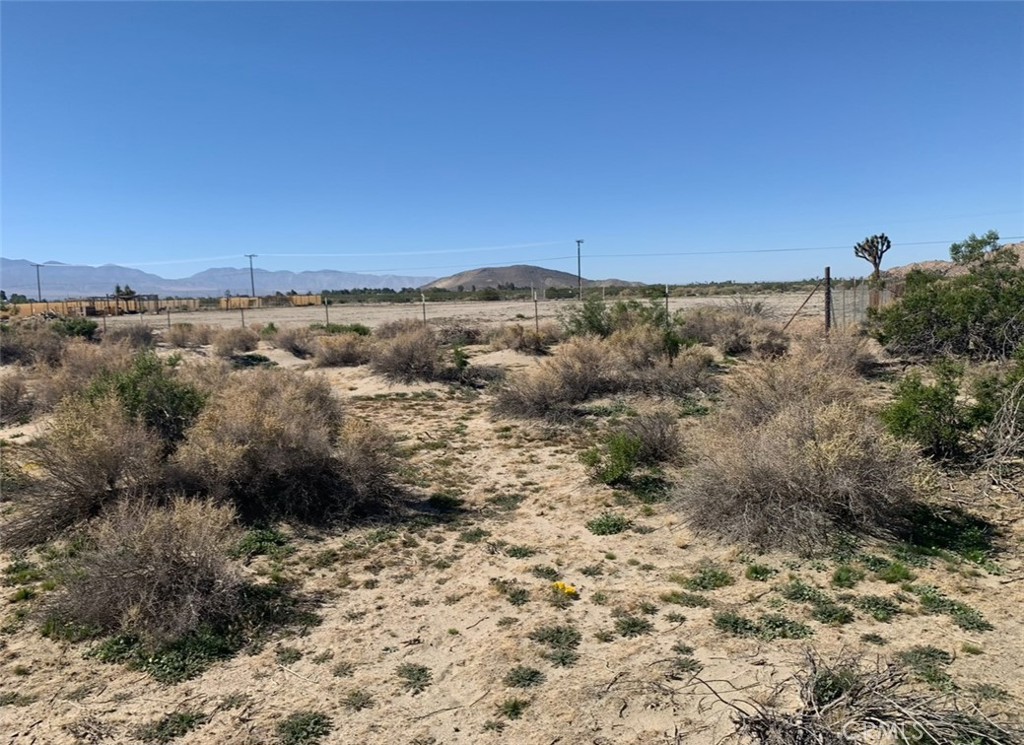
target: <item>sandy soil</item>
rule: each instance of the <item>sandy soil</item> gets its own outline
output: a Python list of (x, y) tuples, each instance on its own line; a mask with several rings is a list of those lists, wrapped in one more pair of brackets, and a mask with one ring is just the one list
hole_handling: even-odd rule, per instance
[[(827, 590), (835, 562), (806, 560), (787, 554), (754, 556), (690, 533), (671, 504), (643, 505), (589, 479), (577, 455), (595, 439), (591, 423), (558, 432), (538, 423), (497, 420), (488, 413), (489, 394), (432, 384), (392, 385), (361, 367), (322, 371), (354, 416), (384, 423), (401, 437), (413, 495), (443, 494), (463, 500), (464, 512), (456, 521), (423, 527), (401, 522), (293, 538), (296, 553), (280, 561), (259, 556), (246, 570), (256, 575), (280, 570), (300, 582), (304, 594), (320, 597), (320, 624), (278, 639), (254, 654), (237, 656), (182, 684), (163, 686), (147, 674), (85, 658), (89, 645), (58, 643), (42, 638), (33, 623), (15, 617), (20, 606), (9, 587), (0, 622), (0, 724), (0, 740), (18, 744), (136, 743), (138, 727), (183, 710), (202, 712), (208, 720), (176, 741), (201, 745), (274, 743), (276, 724), (294, 711), (321, 711), (334, 722), (326, 743), (474, 744), (478, 743), (575, 744), (718, 742), (731, 728), (726, 700), (763, 697), (796, 669), (809, 643), (827, 655), (853, 651), (885, 659), (916, 644), (932, 644), (956, 656), (948, 671), (962, 688), (981, 683), (1004, 689), (1009, 699), (988, 704), (996, 711), (1019, 712), (1024, 701), (1024, 621), (1019, 612), (1024, 594), (1024, 521), (1020, 501), (995, 486), (964, 481), (947, 484), (946, 494), (997, 516), (1003, 533), (999, 575), (942, 560), (914, 570), (919, 583), (931, 584), (978, 609), (996, 628), (987, 632), (964, 632), (946, 616), (921, 615), (912, 602), (889, 624), (859, 613), (854, 623), (832, 627), (809, 619), (806, 605), (783, 600), (772, 589), (791, 576)], [(810, 640), (765, 642), (729, 636), (712, 625), (712, 614), (728, 607), (751, 616), (780, 611), (813, 627)], [(736, 582), (706, 593), (712, 606), (694, 609), (666, 603), (662, 597), (709, 559), (724, 568)], [(543, 625), (570, 623), (581, 632), (580, 659), (571, 667), (554, 666), (527, 634)], [(580, 598), (562, 610), (545, 601), (551, 583), (531, 572), (538, 565), (552, 567), (579, 590)], [(523, 304), (474, 304), (436, 310), (476, 321), (508, 322)], [(639, 529), (608, 536), (593, 535), (585, 524), (607, 510), (627, 515)], [(432, 683), (416, 696), (406, 691), (395, 671), (403, 662), (428, 666)], [(393, 308), (332, 308), (332, 321), (375, 323), (398, 312)], [(472, 348), (473, 362), (522, 369), (537, 364), (536, 358)], [(509, 688), (503, 678), (517, 664), (542, 670), (546, 680), (532, 689)], [(703, 668), (698, 677), (670, 672), (678, 641), (690, 645)], [(529, 603), (516, 607), (493, 588), (493, 579), (517, 580), (532, 594)], [(617, 611), (649, 619), (651, 630), (631, 638), (614, 633)], [(868, 576), (852, 593), (894, 596), (899, 588)], [(514, 696), (530, 702), (519, 720), (502, 718), (498, 706)], [(755, 560), (779, 572), (765, 583), (744, 578), (744, 571)], [(369, 694), (373, 705), (354, 712), (343, 701), (356, 690)], [(610, 408), (673, 405), (625, 398), (606, 401)], [(272, 318), (277, 323), (308, 323), (313, 316), (295, 310)], [(260, 351), (301, 370), (308, 365), (280, 351)], [(880, 634), (888, 643), (877, 647), (860, 639), (866, 633)], [(536, 550), (528, 559), (509, 555), (515, 545)], [(299, 652), (299, 659), (281, 663), (281, 649)]]

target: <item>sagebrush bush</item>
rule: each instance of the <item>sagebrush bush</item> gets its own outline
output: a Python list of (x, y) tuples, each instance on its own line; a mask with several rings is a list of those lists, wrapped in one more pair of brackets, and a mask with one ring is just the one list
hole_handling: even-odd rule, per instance
[(40, 366), (36, 390), (37, 407), (44, 412), (50, 410), (65, 397), (78, 394), (100, 375), (119, 372), (128, 369), (134, 360), (135, 353), (128, 345), (118, 344), (98, 345), (74, 338), (66, 343), (56, 364)]
[(318, 337), (315, 342), (314, 366), (319, 367), (346, 366), (355, 366), (369, 363), (371, 346), (369, 341), (365, 336), (354, 333), (344, 333), (337, 335), (327, 335)]
[[(218, 500), (233, 503), (242, 517), (250, 521), (286, 517), (314, 520), (337, 518), (379, 505), (384, 499), (383, 489), (358, 481), (363, 477), (379, 484), (391, 476), (385, 452), (373, 467), (380, 470), (369, 475), (339, 454), (344, 447), (342, 407), (325, 380), (283, 370), (258, 369), (232, 375), (210, 399), (175, 456), (180, 479)], [(370, 438), (355, 440), (364, 444)]]
[(214, 337), (214, 329), (210, 326), (205, 324), (175, 323), (163, 333), (164, 341), (174, 347), (185, 348), (209, 345)]
[(301, 359), (309, 359), (315, 352), (315, 345), (316, 339), (313, 333), (309, 328), (301, 327), (297, 328), (285, 328), (278, 331), (274, 338), (274, 344), (279, 348), (284, 350)]
[(640, 463), (653, 464), (671, 462), (679, 458), (683, 448), (682, 438), (677, 418), (664, 410), (640, 415), (625, 421), (621, 426), (621, 431), (639, 443), (637, 458)]
[(140, 323), (133, 323), (114, 327), (103, 333), (102, 340), (104, 344), (123, 344), (135, 350), (152, 348), (155, 344), (155, 336), (153, 331), (148, 325)]
[(419, 323), (415, 329), (382, 338), (374, 347), (371, 354), (371, 364), (374, 371), (390, 379), (407, 383), (419, 380), (429, 381), (435, 380), (441, 367), (439, 342), (431, 329)]
[(480, 344), (484, 339), (485, 335), (484, 330), (479, 326), (455, 320), (444, 323), (438, 328), (436, 333), (441, 344), (449, 346), (463, 346)]
[(51, 325), (39, 319), (30, 318), (9, 323), (0, 324), (0, 364), (33, 364), (58, 365), (67, 338), (57, 333)]
[(385, 322), (374, 328), (373, 332), (373, 336), (379, 339), (391, 339), (400, 335), (417, 331), (424, 328), (425, 324), (418, 319), (408, 318)]
[(487, 339), (493, 350), (510, 349), (514, 351), (529, 354), (545, 354), (552, 345), (558, 343), (562, 338), (561, 327), (557, 324), (549, 321), (539, 325), (539, 328), (529, 328), (519, 323), (506, 326), (502, 326), (492, 329), (488, 332)]
[(148, 492), (161, 481), (163, 447), (158, 438), (143, 423), (131, 419), (118, 398), (110, 395), (91, 400), (71, 396), (60, 403), (42, 437), (25, 447), (23, 464), (33, 474), (17, 497), (17, 505), (12, 521), (4, 530), (5, 544), (11, 547), (33, 545), (56, 535), (66, 528), (96, 516), (107, 505)]
[(5, 426), (18, 423), (29, 418), (33, 410), (33, 399), (28, 390), (27, 377), (23, 372), (17, 370), (0, 375), (0, 424)]
[(874, 416), (851, 404), (788, 401), (776, 406), (770, 417), (760, 417), (757, 426), (738, 427), (733, 417), (719, 416), (696, 442), (697, 463), (680, 491), (685, 517), (694, 529), (713, 533), (729, 541), (743, 542), (763, 549), (782, 548), (810, 551), (821, 549), (843, 532), (885, 535), (896, 531), (922, 485), (923, 469), (919, 456), (883, 431)]
[(173, 369), (152, 352), (139, 354), (127, 369), (101, 372), (84, 392), (85, 397), (96, 399), (113, 395), (120, 401), (129, 415), (143, 423), (160, 438), (169, 448), (182, 439), (185, 431), (192, 423), (204, 405), (205, 397), (198, 388), (176, 379)]
[(259, 341), (259, 335), (249, 328), (233, 327), (232, 328), (220, 329), (215, 335), (213, 339), (214, 350), (217, 355), (223, 357), (228, 357), (238, 354), (252, 351), (257, 348)]
[(234, 510), (229, 507), (177, 498), (165, 506), (156, 506), (143, 498), (117, 504), (90, 526), (88, 548), (72, 560), (65, 587), (48, 606), (49, 615), (60, 622), (107, 632), (128, 634), (152, 648), (173, 641), (209, 623), (228, 618), (237, 610), (242, 580), (227, 556), (240, 535), (236, 527)]

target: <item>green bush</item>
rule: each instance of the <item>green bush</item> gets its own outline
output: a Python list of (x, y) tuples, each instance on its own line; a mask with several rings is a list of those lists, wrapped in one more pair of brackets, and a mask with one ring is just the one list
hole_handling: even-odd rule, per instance
[(911, 373), (895, 386), (894, 401), (882, 411), (881, 416), (889, 432), (897, 437), (917, 442), (928, 456), (941, 459), (961, 459), (970, 451), (970, 436), (992, 416), (987, 407), (965, 402), (960, 397), (963, 367), (946, 362), (934, 366), (935, 382), (930, 384), (924, 382), (919, 374)]
[(71, 317), (63, 317), (52, 322), (52, 329), (62, 336), (69, 337), (80, 337), (89, 340), (94, 339), (99, 325), (94, 321), (85, 318)]
[(138, 356), (128, 370), (101, 373), (84, 394), (88, 399), (93, 400), (113, 395), (121, 402), (129, 416), (142, 422), (166, 443), (171, 445), (180, 441), (204, 406), (205, 396), (193, 386), (174, 380), (172, 369), (153, 353), (146, 353)]
[(873, 334), (892, 352), (929, 358), (950, 355), (961, 356), (976, 360), (1007, 359), (1024, 341), (1024, 315), (1019, 311), (1024, 305), (1024, 270), (1016, 266), (1016, 257), (1012, 252), (964, 253), (955, 250), (961, 243), (950, 247), (954, 257), (970, 268), (967, 274), (949, 279), (918, 271), (908, 274), (902, 296), (897, 302), (876, 313), (873, 320)]

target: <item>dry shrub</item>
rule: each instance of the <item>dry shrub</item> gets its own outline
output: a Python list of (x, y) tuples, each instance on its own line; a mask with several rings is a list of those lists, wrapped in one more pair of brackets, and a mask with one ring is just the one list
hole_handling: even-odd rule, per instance
[[(245, 520), (256, 521), (286, 516), (315, 520), (343, 517), (355, 511), (372, 507), (377, 491), (362, 491), (349, 477), (346, 464), (337, 449), (342, 446), (343, 412), (325, 380), (283, 370), (259, 369), (232, 375), (207, 404), (174, 459), (186, 486), (196, 487), (219, 501), (232, 502)], [(383, 479), (389, 475), (380, 462), (381, 471), (372, 478)]]
[(725, 385), (732, 398), (724, 413), (731, 426), (741, 429), (755, 427), (773, 417), (776, 413), (798, 405), (804, 405), (813, 408), (836, 402), (852, 401), (860, 395), (855, 378), (850, 369), (838, 363), (834, 356), (808, 345), (797, 347), (785, 357), (742, 366), (729, 375)]
[(28, 390), (27, 383), (27, 376), (19, 370), (0, 375), (0, 424), (5, 426), (18, 423), (27, 420), (31, 415), (33, 408), (33, 399)]
[(89, 527), (90, 548), (74, 559), (66, 588), (49, 606), (51, 616), (61, 621), (113, 633), (127, 633), (153, 648), (172, 641), (209, 623), (230, 617), (238, 606), (242, 579), (227, 557), (239, 537), (232, 508), (178, 498), (161, 508), (143, 499), (117, 504)]
[(640, 444), (636, 457), (638, 462), (650, 464), (670, 462), (679, 458), (683, 448), (683, 444), (678, 421), (670, 412), (660, 411), (642, 415), (624, 421), (620, 431)]
[(198, 360), (185, 360), (175, 368), (175, 378), (180, 382), (191, 386), (208, 396), (220, 389), (228, 378), (232, 370), (230, 363), (220, 359)]
[(8, 324), (0, 325), (0, 364), (31, 364), (58, 365), (67, 338), (57, 333), (50, 324), (42, 320), (33, 318)]
[(835, 330), (829, 335), (807, 335), (796, 338), (793, 348), (793, 355), (803, 359), (810, 358), (818, 358), (822, 367), (830, 370), (832, 374), (859, 375), (863, 376), (872, 372), (878, 362), (876, 354), (872, 350), (871, 346), (873, 342), (867, 338), (858, 334), (841, 330)]
[(815, 404), (811, 402), (784, 401), (755, 426), (738, 426), (734, 417), (723, 416), (714, 421), (697, 444), (698, 460), (680, 495), (689, 522), (695, 530), (713, 532), (725, 540), (745, 543), (764, 549), (782, 548), (806, 551), (822, 549), (841, 532), (850, 531), (874, 535), (887, 535), (899, 526), (900, 518), (922, 485), (923, 465), (916, 453), (884, 432), (876, 419), (862, 409), (843, 403)]
[(316, 339), (312, 331), (305, 327), (279, 329), (274, 338), (274, 344), (279, 348), (284, 350), (301, 359), (308, 359), (316, 353)]
[(213, 340), (214, 350), (219, 357), (230, 357), (239, 353), (251, 352), (257, 348), (259, 341), (259, 336), (249, 328), (236, 327), (218, 330)]
[(618, 329), (608, 337), (607, 342), (610, 348), (627, 368), (634, 369), (640, 369), (654, 367), (658, 362), (666, 359), (665, 336), (663, 331), (650, 326), (637, 324)]
[(410, 318), (386, 322), (376, 327), (373, 331), (373, 335), (379, 339), (391, 339), (401, 335), (417, 331), (425, 327), (425, 324), (419, 320)]
[(785, 350), (787, 341), (776, 326), (757, 315), (752, 315), (732, 308), (705, 307), (683, 314), (679, 321), (679, 333), (682, 338), (693, 340), (706, 345), (713, 345), (726, 355), (737, 356), (755, 352), (764, 357), (780, 356)]
[(385, 505), (392, 499), (395, 492), (394, 474), (398, 467), (394, 438), (386, 429), (372, 423), (348, 419), (341, 430), (337, 453), (340, 470), (359, 503), (366, 505)]
[(121, 344), (136, 350), (152, 348), (155, 344), (155, 338), (153, 330), (147, 325), (140, 323), (116, 326), (103, 334), (102, 339), (103, 344)]
[(92, 401), (71, 397), (59, 403), (48, 429), (41, 438), (27, 446), (23, 452), (24, 468), (32, 477), (18, 496), (19, 503), (12, 522), (5, 531), (5, 543), (12, 547), (32, 545), (48, 539), (70, 526), (96, 516), (105, 505), (146, 492), (161, 480), (163, 447), (158, 438), (141, 423), (132, 420), (116, 397), (108, 396)]
[(370, 342), (366, 337), (353, 333), (345, 333), (340, 335), (321, 336), (316, 339), (315, 344), (314, 366), (319, 367), (346, 366), (355, 366), (365, 364), (370, 360)]
[(452, 346), (476, 345), (482, 343), (485, 335), (483, 329), (479, 326), (458, 321), (449, 321), (440, 326), (437, 331), (437, 335), (441, 344)]
[(683, 350), (671, 363), (663, 358), (652, 366), (625, 370), (623, 387), (629, 391), (666, 396), (687, 396), (696, 392), (707, 393), (718, 387), (713, 375), (714, 369), (714, 358), (705, 350), (697, 348)]
[(382, 339), (374, 348), (371, 355), (371, 364), (374, 371), (392, 380), (408, 383), (417, 380), (431, 381), (437, 378), (441, 366), (439, 356), (440, 352), (438, 340), (432, 330), (428, 327), (418, 324), (415, 329)]
[[(1018, 745), (1024, 741), (1024, 732), (1018, 723), (998, 722), (987, 716), (975, 705), (964, 705), (963, 697), (920, 689), (906, 669), (894, 663), (866, 665), (858, 657), (842, 657), (829, 664), (812, 650), (808, 650), (805, 663), (795, 675), (777, 685), (765, 695), (742, 699), (730, 696), (735, 739), (739, 742), (765, 745), (853, 745), (857, 743), (916, 742), (938, 745)], [(716, 692), (708, 682), (699, 681), (702, 690)]]
[(100, 376), (106, 373), (123, 372), (132, 366), (136, 352), (126, 344), (109, 344), (99, 345), (78, 339), (70, 339), (63, 349), (57, 365), (52, 367), (43, 367), (36, 389), (37, 406), (44, 411), (50, 410), (66, 397), (79, 393)]
[(179, 348), (191, 348), (210, 344), (214, 335), (214, 330), (211, 326), (204, 324), (195, 325), (190, 323), (176, 323), (164, 332), (163, 338), (169, 345)]

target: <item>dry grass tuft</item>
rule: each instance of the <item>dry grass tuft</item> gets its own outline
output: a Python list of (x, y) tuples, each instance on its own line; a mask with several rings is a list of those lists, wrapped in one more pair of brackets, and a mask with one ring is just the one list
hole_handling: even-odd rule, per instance
[(214, 336), (214, 329), (210, 326), (205, 324), (175, 323), (163, 333), (164, 341), (171, 346), (179, 348), (192, 348), (210, 344)]
[(34, 406), (33, 397), (29, 394), (26, 374), (19, 369), (0, 375), (0, 424), (5, 426), (18, 423), (27, 420), (31, 415)]
[(529, 328), (519, 323), (506, 326), (501, 326), (491, 331), (488, 335), (488, 342), (494, 350), (509, 349), (518, 352), (529, 354), (546, 354), (549, 348), (563, 339), (563, 334), (560, 324), (549, 321), (540, 324), (538, 328)]
[(884, 432), (874, 416), (850, 404), (787, 401), (777, 405), (769, 416), (759, 416), (757, 425), (738, 426), (734, 416), (720, 415), (694, 445), (698, 460), (681, 490), (681, 500), (689, 523), (695, 530), (713, 533), (728, 541), (739, 542), (766, 549), (782, 548), (811, 552), (824, 548), (841, 533), (851, 531), (885, 536), (899, 526), (901, 516), (920, 490), (923, 473), (919, 455)]
[(415, 332), (426, 327), (421, 320), (410, 318), (384, 322), (373, 329), (373, 336), (379, 339), (392, 339), (400, 335)]
[(45, 435), (22, 450), (23, 468), (31, 477), (18, 497), (13, 519), (4, 531), (6, 545), (10, 548), (30, 546), (51, 538), (67, 528), (97, 515), (106, 505), (147, 492), (161, 480), (163, 447), (159, 439), (142, 424), (131, 420), (116, 397), (108, 396), (91, 402), (76, 398), (65, 399), (57, 408)]
[(253, 351), (258, 347), (259, 337), (252, 329), (239, 327), (219, 330), (213, 338), (214, 353), (221, 357), (230, 357), (237, 354)]
[(105, 373), (117, 373), (126, 371), (131, 367), (135, 358), (135, 350), (125, 344), (95, 344), (78, 339), (70, 339), (63, 350), (56, 366), (43, 368), (35, 390), (38, 409), (45, 411), (50, 410), (66, 397), (74, 395), (87, 388), (90, 383)]
[(115, 326), (103, 334), (102, 340), (103, 344), (121, 344), (135, 350), (150, 349), (155, 345), (155, 336), (153, 330), (147, 325), (140, 323), (136, 324)]
[(317, 339), (309, 328), (301, 327), (297, 328), (288, 328), (280, 329), (276, 334), (273, 342), (278, 348), (282, 349), (301, 359), (307, 359), (315, 355)]
[(55, 331), (50, 324), (41, 319), (32, 318), (0, 325), (0, 364), (19, 364), (58, 365), (66, 339)]
[(50, 617), (68, 623), (109, 632), (128, 634), (153, 647), (173, 641), (211, 621), (229, 617), (238, 606), (241, 578), (228, 559), (228, 552), (238, 539), (233, 508), (177, 498), (165, 507), (156, 507), (144, 500), (119, 503), (89, 527), (90, 548), (74, 559), (65, 590), (49, 605)]
[(338, 335), (320, 336), (315, 341), (314, 367), (355, 366), (368, 363), (370, 359), (370, 343), (367, 338), (355, 333), (346, 333)]
[(392, 380), (408, 383), (418, 380), (430, 381), (436, 379), (441, 368), (439, 342), (431, 329), (418, 323), (413, 330), (382, 338), (373, 349), (371, 356), (371, 364), (374, 371)]

